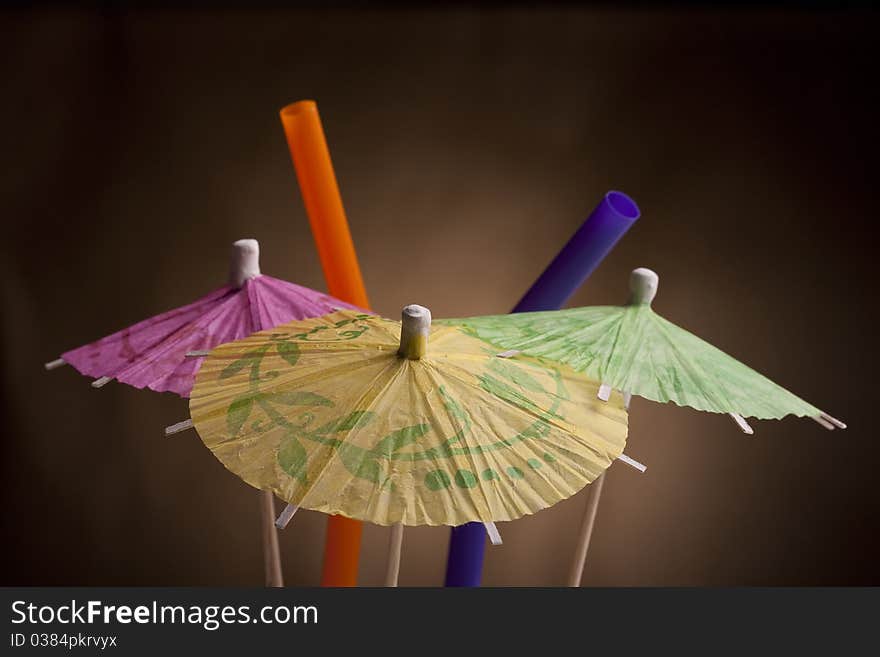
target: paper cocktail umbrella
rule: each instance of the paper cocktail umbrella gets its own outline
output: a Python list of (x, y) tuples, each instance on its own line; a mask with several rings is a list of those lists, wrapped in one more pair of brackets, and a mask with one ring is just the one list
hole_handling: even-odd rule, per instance
[(606, 405), (597, 399), (598, 384), (564, 366), (527, 357), (510, 360), (498, 357), (494, 347), (452, 326), (431, 326), (429, 310), (420, 306), (406, 306), (402, 323), (350, 311), (289, 323), (213, 349), (199, 371), (190, 401), (191, 420), (205, 444), (228, 469), (256, 488), (270, 490), (292, 505), (284, 516), (301, 507), (384, 525), (444, 525), (511, 520), (547, 507), (576, 493), (605, 470), (624, 448), (627, 428), (622, 396), (614, 393)]
[[(318, 316), (342, 308), (361, 310), (326, 294), (261, 274), (259, 266), (259, 246), (256, 240), (247, 239), (234, 242), (229, 283), (193, 303), (153, 317), (92, 343), (64, 353), (61, 358), (45, 365), (49, 370), (67, 363), (85, 375), (98, 378), (91, 384), (99, 388), (114, 379), (138, 388), (173, 392), (184, 397), (189, 397), (196, 372), (207, 350), (223, 342), (231, 341), (291, 320)], [(269, 492), (263, 495), (264, 549), (266, 554), (267, 584), (281, 586), (280, 558), (274, 524), (274, 502)]]
[(669, 401), (698, 410), (764, 419), (780, 419), (787, 415), (810, 417), (829, 427), (843, 425), (818, 409), (713, 346), (665, 319), (652, 310), (651, 303), (657, 291), (659, 277), (650, 270), (642, 268), (633, 271), (631, 277), (631, 300), (627, 306), (586, 307), (554, 311), (440, 321), (464, 325), (472, 334), (500, 347), (566, 364), (602, 382), (600, 397), (605, 398), (611, 388), (663, 403)]
[(86, 376), (99, 377), (91, 385), (99, 387), (114, 379), (137, 388), (148, 388), (160, 392), (169, 391), (185, 397), (189, 395), (201, 358), (186, 357), (189, 351), (208, 350), (220, 343), (234, 340), (288, 321), (313, 317), (341, 308), (357, 309), (356, 307), (317, 291), (261, 274), (259, 267), (259, 246), (256, 240), (238, 240), (234, 245), (229, 283), (190, 304), (155, 316), (92, 343), (64, 353), (59, 360), (47, 364), (47, 368), (67, 363)]
[[(633, 271), (630, 280), (631, 297), (627, 306), (586, 307), (554, 311), (448, 320), (440, 322), (465, 327), (469, 333), (501, 348), (562, 363), (602, 382), (598, 395), (606, 400), (613, 389), (659, 402), (670, 402), (704, 411), (729, 414), (744, 432), (753, 433), (744, 418), (777, 419), (790, 415), (812, 418), (827, 429), (845, 428), (844, 424), (711, 345), (655, 313), (650, 307), (658, 288), (659, 278), (652, 270), (641, 268)], [(571, 583), (579, 583), (581, 573), (575, 567)]]

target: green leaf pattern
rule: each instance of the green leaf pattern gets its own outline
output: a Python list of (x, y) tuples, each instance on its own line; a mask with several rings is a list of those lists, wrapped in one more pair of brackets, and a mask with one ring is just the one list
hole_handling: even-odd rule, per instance
[[(544, 393), (546, 389), (527, 371), (526, 366), (501, 359), (489, 359), (486, 371), (479, 379), (482, 388), (497, 398), (522, 406), (535, 415), (535, 420), (517, 435), (489, 444), (465, 445), (463, 439), (472, 430), (472, 420), (464, 407), (441, 386), (438, 391), (449, 414), (458, 424), (457, 432), (438, 443), (427, 444), (433, 426), (425, 422), (399, 428), (382, 437), (369, 449), (338, 439), (337, 435), (369, 424), (376, 417), (370, 410), (357, 410), (316, 428), (309, 428), (313, 418), (307, 407), (333, 407), (334, 403), (325, 397), (308, 391), (261, 390), (261, 383), (276, 376), (277, 372), (261, 373), (261, 364), (270, 347), (261, 347), (234, 361), (220, 372), (219, 379), (226, 379), (250, 367), (249, 390), (235, 399), (227, 408), (226, 419), (230, 436), (238, 435), (255, 408), (260, 407), (268, 419), (268, 427), (260, 419), (253, 423), (263, 432), (273, 425), (284, 429), (277, 454), (279, 467), (291, 477), (306, 485), (309, 455), (303, 444), (310, 440), (334, 451), (350, 474), (382, 486), (389, 485), (390, 461), (429, 461), (508, 448), (520, 441), (539, 439), (549, 431), (548, 419), (562, 417), (557, 414), (560, 401), (569, 398), (558, 370), (548, 367), (557, 384), (554, 394), (557, 399), (551, 408), (543, 411), (528, 399), (527, 393)], [(291, 368), (300, 361), (300, 348), (295, 341), (353, 340), (369, 329), (369, 325), (360, 321), (371, 316), (360, 315), (355, 318), (340, 321), (331, 326), (321, 325), (307, 332), (291, 336), (273, 335), (271, 339), (277, 353)], [(441, 470), (436, 470), (425, 480), (428, 490), (438, 491), (451, 484), (451, 479)], [(474, 474), (460, 470), (455, 477), (459, 485), (473, 486), (476, 481)], [(291, 418), (288, 411), (280, 412), (278, 406), (305, 408), (299, 416)], [(335, 336), (328, 337), (326, 330), (335, 330)]]

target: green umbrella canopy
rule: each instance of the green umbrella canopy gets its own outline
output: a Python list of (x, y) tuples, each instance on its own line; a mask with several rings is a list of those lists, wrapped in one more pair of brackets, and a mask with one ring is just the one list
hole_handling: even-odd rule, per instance
[(442, 320), (437, 323), (459, 324), (466, 331), (505, 350), (561, 362), (601, 382), (600, 397), (605, 399), (612, 388), (661, 403), (670, 402), (704, 411), (731, 414), (744, 431), (752, 433), (742, 418), (777, 419), (790, 415), (813, 418), (828, 429), (845, 425), (708, 343), (660, 316), (650, 307), (660, 282), (657, 274), (647, 268), (633, 270), (630, 279), (631, 298), (626, 306), (583, 307), (561, 310)]

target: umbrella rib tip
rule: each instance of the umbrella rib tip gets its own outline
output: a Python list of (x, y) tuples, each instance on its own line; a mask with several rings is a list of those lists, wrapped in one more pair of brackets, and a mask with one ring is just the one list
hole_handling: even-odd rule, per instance
[(847, 425), (843, 422), (824, 412), (820, 412), (819, 418), (829, 423), (834, 427), (841, 429), (846, 429)]
[(728, 415), (734, 422), (742, 431), (744, 433), (748, 435), (753, 435), (754, 431), (751, 427), (742, 416), (736, 413), (728, 413)]
[(298, 509), (297, 505), (288, 504), (275, 521), (275, 527), (280, 530), (284, 530)]
[(502, 545), (503, 543), (500, 533), (497, 528), (494, 522), (484, 522), (483, 524), (492, 545)]
[(625, 454), (622, 454), (617, 457), (617, 459), (630, 466), (642, 473), (646, 472), (647, 466), (633, 459)]
[(183, 421), (176, 423), (165, 428), (165, 437), (190, 429), (194, 427), (192, 419), (188, 419)]

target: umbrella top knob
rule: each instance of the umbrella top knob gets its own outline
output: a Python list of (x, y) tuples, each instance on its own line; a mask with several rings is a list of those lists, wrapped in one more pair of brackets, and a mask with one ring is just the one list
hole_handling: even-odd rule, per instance
[(631, 294), (629, 304), (634, 305), (651, 304), (657, 293), (659, 282), (659, 276), (653, 271), (647, 268), (636, 268), (631, 274), (629, 284)]
[(257, 240), (253, 239), (240, 239), (233, 243), (230, 267), (229, 285), (238, 289), (247, 281), (260, 275), (259, 258), (259, 244)]
[(400, 346), (398, 350), (398, 355), (415, 361), (426, 354), (427, 342), (431, 324), (431, 313), (428, 308), (415, 304), (404, 306), (401, 316), (401, 327)]

